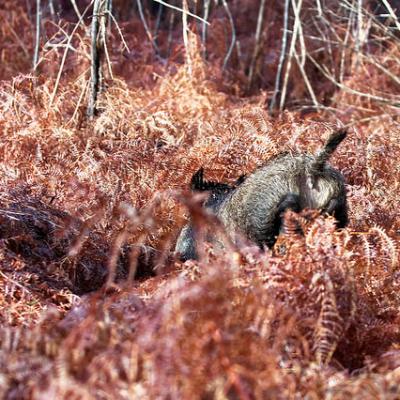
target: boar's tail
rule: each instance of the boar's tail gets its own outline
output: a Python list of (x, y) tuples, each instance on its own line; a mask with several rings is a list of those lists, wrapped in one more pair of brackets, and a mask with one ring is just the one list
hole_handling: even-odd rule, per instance
[(347, 135), (347, 130), (343, 128), (337, 131), (330, 136), (327, 141), (323, 148), (316, 154), (313, 164), (312, 170), (317, 171), (322, 171), (325, 164), (341, 142), (344, 140)]

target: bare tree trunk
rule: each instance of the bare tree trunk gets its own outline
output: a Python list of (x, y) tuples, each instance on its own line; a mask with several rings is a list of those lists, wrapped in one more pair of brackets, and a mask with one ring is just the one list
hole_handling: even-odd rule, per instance
[[(101, 88), (101, 65), (106, 44), (105, 41), (107, 23), (103, 20), (101, 24), (100, 18), (108, 19), (107, 18), (110, 12), (111, 1), (107, 0), (94, 0), (93, 13), (91, 29), (91, 76), (90, 89), (89, 102), (87, 111), (87, 115), (92, 118), (97, 112), (97, 102), (98, 94)], [(102, 31), (100, 33), (100, 27)]]
[(99, 37), (99, 12), (102, 0), (95, 0), (93, 8), (93, 12), (91, 30), (91, 76), (90, 93), (88, 109), (87, 113), (89, 117), (93, 117), (96, 112), (96, 105), (99, 88), (100, 62), (99, 45), (98, 41)]
[(37, 66), (39, 58), (40, 37), (41, 33), (41, 16), (42, 18), (41, 2), (40, 0), (36, 0), (36, 26), (35, 45), (33, 61), (33, 71), (36, 71)]

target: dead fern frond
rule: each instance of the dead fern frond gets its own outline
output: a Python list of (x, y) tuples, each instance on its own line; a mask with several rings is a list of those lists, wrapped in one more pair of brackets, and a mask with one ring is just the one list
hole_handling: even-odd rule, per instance
[(329, 363), (340, 339), (343, 333), (344, 324), (343, 320), (339, 314), (336, 303), (336, 299), (332, 282), (328, 274), (324, 273), (323, 274), (317, 273), (312, 277), (311, 287), (312, 293), (315, 297), (316, 303), (319, 303), (321, 308), (314, 334), (313, 341), (313, 348), (317, 362), (322, 365)]

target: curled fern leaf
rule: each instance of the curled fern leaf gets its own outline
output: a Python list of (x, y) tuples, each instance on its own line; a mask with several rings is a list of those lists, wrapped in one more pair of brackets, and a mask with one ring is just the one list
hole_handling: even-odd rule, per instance
[(344, 325), (343, 320), (339, 314), (337, 307), (335, 294), (333, 284), (328, 274), (324, 273), (317, 273), (313, 276), (312, 283), (312, 287), (317, 296), (318, 301), (320, 301), (321, 305), (320, 313), (314, 334), (314, 342), (313, 347), (316, 359), (319, 364), (326, 364), (330, 361), (342, 334)]

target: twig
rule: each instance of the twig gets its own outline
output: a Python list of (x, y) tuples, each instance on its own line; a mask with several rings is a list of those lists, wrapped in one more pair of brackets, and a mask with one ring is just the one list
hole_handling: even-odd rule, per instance
[(189, 47), (188, 32), (187, 19), (187, 15), (188, 7), (187, 0), (183, 0), (183, 10), (185, 11), (182, 15), (183, 35), (183, 39), (186, 55), (186, 62), (188, 70), (189, 75), (191, 76), (192, 74), (192, 66), (191, 53)]
[[(299, 40), (301, 52), (301, 56), (300, 57), (296, 50), (294, 56), (301, 73), (306, 86), (314, 105), (314, 107), (318, 109), (320, 105), (315, 94), (310, 81), (305, 70), (306, 57), (307, 53), (302, 25), (300, 22), (299, 27)], [(300, 16), (295, 9), (295, 14), (300, 20)]]
[(384, 73), (390, 78), (398, 85), (400, 85), (400, 78), (382, 65), (376, 61), (372, 55), (368, 55), (368, 56), (361, 53), (360, 55), (364, 58), (366, 62), (368, 62), (372, 64)]
[(279, 110), (283, 110), (286, 98), (287, 87), (291, 68), (292, 63), (292, 59), (294, 55), (295, 49), (296, 44), (299, 31), (299, 26), (301, 25), (300, 12), (303, 0), (298, 0), (298, 3), (296, 5), (295, 0), (292, 0), (292, 6), (294, 11), (295, 17), (291, 42), (288, 57), (284, 80), (282, 90), (280, 101), (280, 105)]
[(78, 21), (82, 21), (83, 19), (81, 14), (78, 8), (75, 0), (70, 0), (72, 5), (73, 5), (74, 10), (78, 18)]
[(1, 271), (0, 270), (0, 275), (5, 279), (12, 283), (16, 286), (20, 288), (23, 291), (29, 294), (31, 294), (31, 292), (25, 287), (18, 282), (8, 276)]
[(241, 45), (239, 40), (237, 40), (236, 43), (236, 47), (237, 55), (241, 71), (244, 71), (245, 69), (243, 62), (242, 57)]
[(274, 110), (277, 99), (278, 94), (280, 91), (280, 82), (283, 66), (285, 59), (286, 54), (287, 38), (288, 30), (289, 8), (289, 0), (285, 0), (283, 28), (282, 40), (280, 57), (277, 71), (275, 81), (274, 93), (273, 94), (270, 105), (270, 114)]
[(88, 237), (90, 232), (90, 229), (102, 218), (104, 214), (104, 208), (99, 208), (92, 217), (88, 218), (83, 224), (78, 234), (74, 239), (68, 250), (67, 257), (76, 257), (79, 253)]
[(400, 31), (400, 24), (396, 15), (396, 14), (393, 9), (390, 5), (388, 1), (386, 0), (382, 0), (382, 2), (385, 6), (393, 20), (398, 30)]
[(106, 0), (105, 8), (100, 19), (100, 27), (102, 42), (101, 44), (104, 49), (105, 56), (106, 56), (107, 65), (110, 76), (112, 80), (114, 79), (111, 65), (111, 61), (109, 55), (106, 38), (107, 30), (108, 20), (107, 16), (111, 15), (111, 12), (109, 8), (111, 5), (110, 0), (108, 0), (107, 2)]
[[(106, 13), (108, 16), (109, 17), (111, 16), (112, 18), (113, 6), (112, 0), (107, 0), (106, 9)], [(106, 24), (108, 28), (108, 34), (111, 35), (111, 25), (108, 20), (108, 18), (106, 18)], [(117, 26), (118, 28), (118, 25)]]
[(138, 239), (136, 239), (134, 248), (130, 250), (129, 257), (129, 269), (127, 278), (127, 282), (128, 284), (134, 280), (137, 272), (138, 261), (139, 255), (140, 257), (140, 252), (144, 245), (144, 243), (146, 239), (146, 234), (144, 233), (140, 235)]
[(159, 49), (155, 41), (149, 28), (145, 17), (143, 11), (141, 0), (136, 0), (137, 2), (140, 18), (144, 27), (146, 34), (148, 37), (157, 54), (159, 54)]
[(55, 11), (54, 4), (53, 0), (49, 0), (49, 6), (50, 14), (53, 20), (55, 19)]
[(170, 4), (162, 0), (152, 0), (159, 3), (167, 7), (187, 14), (187, 15), (197, 19), (208, 25), (211, 24), (202, 18), (188, 11), (188, 10), (186, 11), (183, 9)]
[(349, 18), (346, 32), (345, 37), (343, 43), (341, 54), (340, 68), (339, 73), (339, 82), (343, 82), (344, 77), (345, 63), (345, 52), (347, 51), (347, 47), (350, 36), (351, 27), (353, 19), (353, 14), (351, 11)]
[(231, 43), (229, 47), (228, 51), (224, 59), (222, 70), (224, 70), (225, 69), (234, 48), (236, 40), (236, 32), (232, 14), (231, 13), (228, 4), (226, 0), (222, 0), (222, 3), (226, 12), (228, 16), (231, 27)]
[(356, 61), (355, 66), (357, 67), (359, 63), (358, 57), (359, 57), (361, 42), (362, 19), (362, 0), (357, 0), (357, 31), (355, 45), (355, 49)]
[(320, 0), (316, 0), (317, 9), (318, 15), (316, 16), (321, 17), (323, 13), (322, 12), (322, 8)]
[(254, 70), (257, 58), (259, 54), (261, 46), (261, 42), (260, 41), (263, 22), (264, 17), (265, 1), (266, 0), (261, 0), (259, 10), (257, 22), (256, 32), (255, 39), (255, 45), (251, 61), (249, 70), (248, 85), (248, 90), (250, 90), (253, 82), (254, 74)]
[(315, 94), (311, 84), (305, 71), (304, 65), (299, 58), (299, 57), (296, 51), (295, 54), (295, 59), (299, 68), (305, 83), (308, 91), (315, 107), (316, 108), (318, 109), (320, 105)]
[(156, 23), (155, 22), (154, 32), (153, 34), (155, 43), (157, 44), (157, 40), (158, 32), (160, 27), (162, 11), (163, 11), (163, 6), (164, 5), (160, 4), (157, 12)]
[(39, 54), (40, 39), (41, 31), (41, 18), (42, 14), (41, 7), (41, 2), (40, 0), (36, 0), (36, 28), (35, 45), (33, 63), (33, 71), (37, 71), (36, 70), (38, 64)]
[[(328, 53), (330, 57), (331, 63), (331, 67), (334, 72), (334, 73), (336, 77), (336, 62), (334, 62), (334, 60), (332, 48), (332, 44), (336, 44), (330, 40), (329, 39), (330, 36), (320, 28), (319, 24), (315, 22), (315, 20), (313, 17), (313, 21), (315, 28), (316, 26), (317, 31), (325, 44), (324, 48), (320, 49), (326, 53)], [(327, 19), (324, 14), (320, 18), (320, 20), (324, 22), (324, 25), (325, 31), (330, 31), (340, 42), (340, 38), (336, 31), (332, 25)], [(326, 10), (327, 13), (329, 13), (329, 10)]]
[(173, 12), (171, 12), (169, 22), (168, 32), (167, 49), (167, 57), (169, 57), (170, 56), (172, 40), (172, 34), (174, 21), (175, 17), (175, 13)]
[(25, 0), (27, 12), (29, 19), (32, 23), (33, 20), (31, 7), (31, 3), (30, 0)]
[(81, 17), (81, 20), (77, 22), (71, 34), (69, 35), (68, 40), (63, 56), (59, 70), (53, 91), (51, 95), (50, 102), (50, 107), (51, 107), (54, 101), (58, 88), (62, 73), (65, 63), (69, 48), (69, 46), (72, 41), (73, 36), (77, 30), (79, 26), (85, 15), (93, 3), (94, 0), (91, 0), (90, 4), (87, 7), (84, 11)]
[(2, 21), (3, 21), (9, 26), (7, 26), (10, 31), (20, 46), (26, 57), (28, 60), (30, 57), (30, 55), (24, 43), (13, 28), (10, 23), (6, 18), (3, 18)]
[[(202, 28), (202, 35), (203, 53), (203, 57), (206, 58), (207, 56), (206, 42), (207, 38), (207, 26), (203, 21)], [(205, 21), (208, 21), (211, 0), (204, 0), (204, 8), (203, 17)]]
[(108, 15), (114, 23), (120, 36), (122, 42), (126, 50), (126, 51), (130, 52), (130, 50), (128, 46), (122, 33), (121, 29), (118, 24), (116, 20), (111, 11), (111, 8), (108, 12), (107, 10)]
[[(384, 32), (388, 37), (383, 37), (381, 40), (387, 41), (389, 38), (397, 43), (400, 43), (400, 39), (399, 36), (395, 30), (388, 28), (388, 26), (377, 19), (376, 15), (372, 14), (367, 8), (363, 8), (363, 12), (369, 19), (373, 20), (375, 26)], [(347, 9), (352, 10), (354, 9), (353, 4), (346, 0), (342, 0), (342, 5)], [(400, 30), (400, 24), (397, 19), (396, 15), (393, 10), (388, 3), (387, 3), (392, 12), (390, 12), (391, 17), (395, 19), (397, 28)]]
[[(89, 83), (90, 82), (86, 81), (83, 88), (82, 89), (72, 116), (69, 121), (68, 120), (67, 126), (74, 121), (75, 118), (78, 112), (79, 108), (86, 93), (88, 88)], [(84, 74), (85, 75), (87, 71), (85, 71)]]
[(300, 15), (298, 16), (300, 21), (298, 28), (299, 42), (301, 52), (299, 60), (304, 68), (306, 61), (306, 51), (307, 53), (306, 46), (304, 36), (303, 29), (300, 17)]
[(357, 96), (365, 98), (383, 103), (392, 105), (399, 109), (400, 105), (400, 96), (398, 100), (394, 99), (393, 100), (379, 96), (374, 95), (367, 93), (361, 92), (355, 89), (349, 87), (337, 81), (333, 77), (329, 72), (326, 67), (319, 65), (316, 61), (311, 55), (307, 54), (307, 56), (312, 62), (322, 73), (325, 77), (342, 90), (351, 94), (357, 95)]

